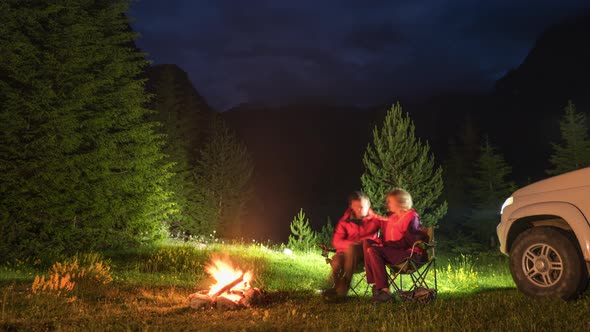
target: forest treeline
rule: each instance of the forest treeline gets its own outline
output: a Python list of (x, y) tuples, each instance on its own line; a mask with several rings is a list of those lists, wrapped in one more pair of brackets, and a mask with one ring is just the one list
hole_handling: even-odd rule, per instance
[[(512, 175), (512, 167), (505, 159), (502, 152), (485, 133), (480, 133), (471, 122), (467, 121), (463, 131), (449, 141), (449, 154), (437, 164), (428, 142), (416, 136), (414, 123), (399, 103), (393, 105), (387, 112), (382, 122), (375, 127), (363, 158), (364, 171), (361, 177), (362, 189), (370, 197), (375, 211), (383, 216), (387, 213), (383, 205), (385, 194), (394, 187), (403, 187), (411, 192), (415, 202), (414, 207), (421, 216), (423, 226), (435, 226), (446, 241), (447, 248), (465, 253), (489, 250), (497, 247), (495, 230), (500, 218), (500, 206), (518, 187)], [(573, 102), (569, 101), (564, 108), (559, 126), (561, 134), (560, 140), (550, 144), (552, 148), (547, 154), (551, 167), (545, 171), (547, 176), (557, 175), (590, 166), (590, 141), (587, 115), (577, 110)], [(311, 250), (317, 241), (330, 245), (329, 233), (334, 227), (330, 219), (321, 229), (314, 230), (302, 210), (291, 222), (290, 246), (299, 250)]]
[[(494, 144), (494, 138), (480, 132), (472, 122), (466, 121), (463, 131), (450, 139), (448, 155), (443, 161), (445, 187), (444, 195), (449, 204), (449, 211), (441, 226), (448, 237), (461, 239), (463, 243), (473, 243), (488, 247), (496, 247), (495, 229), (500, 217), (500, 207), (513, 191), (529, 183), (517, 183), (512, 174), (512, 166), (505, 160), (503, 151)], [(554, 142), (550, 142), (551, 150), (546, 153), (551, 168), (545, 170), (546, 176), (557, 175), (590, 166), (590, 141), (587, 114), (577, 110), (573, 102), (569, 101), (563, 108), (561, 119), (559, 123), (560, 139)], [(526, 158), (526, 148), (515, 139), (514, 148), (522, 150), (522, 156)], [(538, 140), (547, 140), (542, 132), (535, 131)]]
[[(137, 35), (131, 30), (127, 16), (128, 2), (123, 0), (30, 2), (9, 0), (0, 2), (0, 158), (0, 260), (35, 259), (46, 261), (83, 251), (116, 250), (170, 236), (186, 238), (214, 235), (227, 238), (240, 236), (249, 200), (254, 196), (251, 182), (255, 164), (244, 143), (195, 90), (184, 71), (174, 65), (151, 66), (134, 42)], [(378, 211), (385, 192), (395, 186), (403, 186), (412, 192), (425, 222), (433, 226), (446, 215), (440, 224), (441, 229), (483, 244), (492, 241), (501, 203), (516, 187), (508, 164), (494, 141), (469, 124), (451, 141), (448, 157), (435, 159), (426, 141), (417, 136), (410, 115), (396, 103), (374, 130), (363, 159), (362, 187), (371, 197)], [(590, 145), (586, 115), (571, 102), (565, 106), (560, 126), (562, 139), (554, 143), (548, 154), (552, 165), (546, 175), (554, 175), (590, 165)], [(326, 240), (332, 228), (329, 223), (321, 233)], [(297, 219), (302, 226), (306, 219), (302, 212)]]
[(239, 230), (240, 218), (249, 189), (248, 182), (253, 166), (245, 147), (195, 93), (181, 88), (185, 74), (168, 67), (150, 68), (145, 55), (134, 46), (135, 33), (131, 31), (127, 16), (128, 2), (123, 0), (27, 2), (9, 0), (0, 2), (0, 185), (0, 260), (22, 258), (47, 260), (81, 251), (119, 249), (165, 236), (172, 232), (196, 235), (216, 231), (226, 236)]

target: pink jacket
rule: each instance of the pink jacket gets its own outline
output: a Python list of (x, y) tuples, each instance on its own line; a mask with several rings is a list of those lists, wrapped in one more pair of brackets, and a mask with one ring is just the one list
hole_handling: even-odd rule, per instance
[(368, 215), (358, 224), (354, 221), (350, 220), (351, 210), (347, 209), (342, 217), (338, 222), (335, 229), (332, 241), (332, 245), (336, 250), (337, 254), (343, 252), (351, 245), (365, 239), (375, 237), (376, 230), (372, 233), (361, 236), (361, 231), (370, 224), (380, 224), (387, 219), (376, 214), (370, 209)]
[[(379, 242), (384, 246), (394, 247), (402, 249), (411, 249), (411, 248), (415, 241), (420, 240), (424, 238), (424, 234), (421, 230), (421, 225), (418, 213), (412, 209), (401, 216), (394, 214), (390, 215), (389, 218), (376, 219), (368, 223), (364, 224), (360, 234), (361, 238), (364, 235), (373, 234), (380, 229), (381, 231), (381, 238)], [(415, 251), (421, 251), (416, 248)]]

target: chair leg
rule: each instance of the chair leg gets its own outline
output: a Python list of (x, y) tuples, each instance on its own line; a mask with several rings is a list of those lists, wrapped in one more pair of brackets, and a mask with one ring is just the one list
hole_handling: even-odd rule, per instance
[(399, 275), (395, 275), (397, 276), (391, 279), (391, 285), (394, 291), (399, 291), (403, 289), (401, 286), (401, 282), (399, 286), (397, 282)]
[(419, 280), (419, 285), (420, 287), (429, 288), (429, 286), (426, 280), (426, 278), (432, 266), (431, 263), (428, 263), (424, 269), (423, 269), (421, 273), (419, 270), (418, 282)]
[(366, 285), (365, 290), (363, 295), (366, 297), (368, 294), (370, 286), (367, 280), (366, 273), (365, 273), (362, 278), (366, 283)]
[[(420, 287), (426, 288), (430, 288), (429, 280), (427, 282), (427, 278), (431, 270), (434, 269), (434, 288), (436, 292), (438, 289), (438, 284), (436, 266), (436, 260), (431, 260), (424, 265), (419, 268), (413, 261), (409, 267), (415, 272), (408, 273), (410, 280), (410, 285), (408, 291), (413, 291)], [(395, 274), (390, 268), (388, 275), (389, 280), (393, 287), (395, 291), (403, 291), (403, 274), (399, 272)], [(404, 265), (400, 271), (404, 271), (408, 266)]]
[(392, 271), (390, 268), (388, 275), (387, 273), (387, 275), (392, 288), (393, 288), (393, 290), (397, 292), (398, 291), (402, 289), (398, 286), (397, 281), (398, 277), (401, 277), (401, 274), (393, 272)]
[(433, 262), (434, 276), (435, 290), (438, 291), (437, 278), (437, 272), (436, 263), (436, 259), (434, 259)]
[(429, 287), (426, 281), (426, 277), (428, 272), (428, 266), (422, 273), (418, 272), (417, 275), (416, 277), (415, 275), (414, 289), (418, 287), (420, 287), (429, 288)]
[[(360, 276), (359, 280), (357, 281), (353, 284), (351, 282), (351, 286), (350, 289), (354, 294), (354, 295), (358, 297), (365, 296), (369, 293), (369, 290), (370, 286), (367, 281), (366, 273), (362, 273)], [(360, 289), (361, 283), (364, 281), (366, 284), (364, 291)]]
[(357, 292), (357, 288), (361, 283), (364, 280), (365, 276), (363, 275), (353, 286), (352, 283), (350, 289), (354, 294), (356, 296), (360, 296), (359, 292)]

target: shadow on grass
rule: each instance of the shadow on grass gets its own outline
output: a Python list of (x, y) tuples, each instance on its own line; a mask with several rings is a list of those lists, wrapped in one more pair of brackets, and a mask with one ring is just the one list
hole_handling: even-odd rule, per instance
[(518, 293), (517, 289), (513, 287), (492, 287), (490, 288), (483, 288), (470, 291), (443, 292), (438, 294), (438, 298), (447, 299), (455, 299), (466, 298), (471, 297), (478, 294), (501, 293)]
[(6, 323), (0, 322), (0, 331), (12, 332), (13, 331), (32, 331), (30, 330), (39, 331), (52, 331), (56, 330), (56, 326), (55, 326), (54, 322), (48, 321), (50, 322), (35, 322), (33, 325), (32, 323), (23, 321), (24, 322), (14, 322)]
[(263, 297), (260, 302), (255, 306), (260, 307), (271, 307), (275, 305), (284, 303), (293, 300), (311, 299), (311, 298), (315, 297), (314, 291), (309, 290), (303, 291), (277, 291), (265, 292)]
[[(275, 291), (266, 293), (263, 302), (256, 306), (265, 307), (271, 307), (271, 306), (293, 300), (293, 301), (312, 300), (321, 302), (325, 302), (320, 295), (314, 291), (308, 290), (310, 291)], [(436, 298), (443, 300), (456, 300), (468, 298), (478, 295), (491, 294), (500, 294), (513, 295), (518, 293), (517, 288), (505, 287), (498, 287), (496, 288), (489, 288), (481, 289), (469, 292), (452, 292), (440, 293)], [(350, 295), (340, 301), (328, 302), (332, 304), (359, 303), (370, 302), (371, 296), (370, 294), (365, 296)]]
[(163, 316), (173, 316), (184, 315), (194, 313), (196, 312), (196, 310), (188, 306), (187, 306), (185, 307), (184, 307), (172, 309), (163, 314)]

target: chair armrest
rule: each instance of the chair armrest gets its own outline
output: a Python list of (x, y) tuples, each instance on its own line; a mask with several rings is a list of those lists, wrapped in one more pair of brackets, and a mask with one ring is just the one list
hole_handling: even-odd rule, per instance
[(321, 255), (327, 258), (328, 258), (329, 254), (329, 252), (336, 252), (336, 249), (333, 248), (321, 243), (316, 243), (317, 246), (322, 250), (322, 254)]
[(422, 240), (417, 240), (419, 241), (415, 241), (411, 248), (411, 252), (409, 258), (413, 258), (414, 253), (415, 253), (414, 249), (417, 247), (421, 249), (422, 250), (427, 251), (435, 248), (436, 246), (436, 241), (426, 242)]
[(414, 253), (415, 253), (414, 249), (420, 244), (425, 243), (424, 241), (420, 240), (416, 241), (415, 241), (411, 248), (411, 252), (409, 258), (413, 258)]

